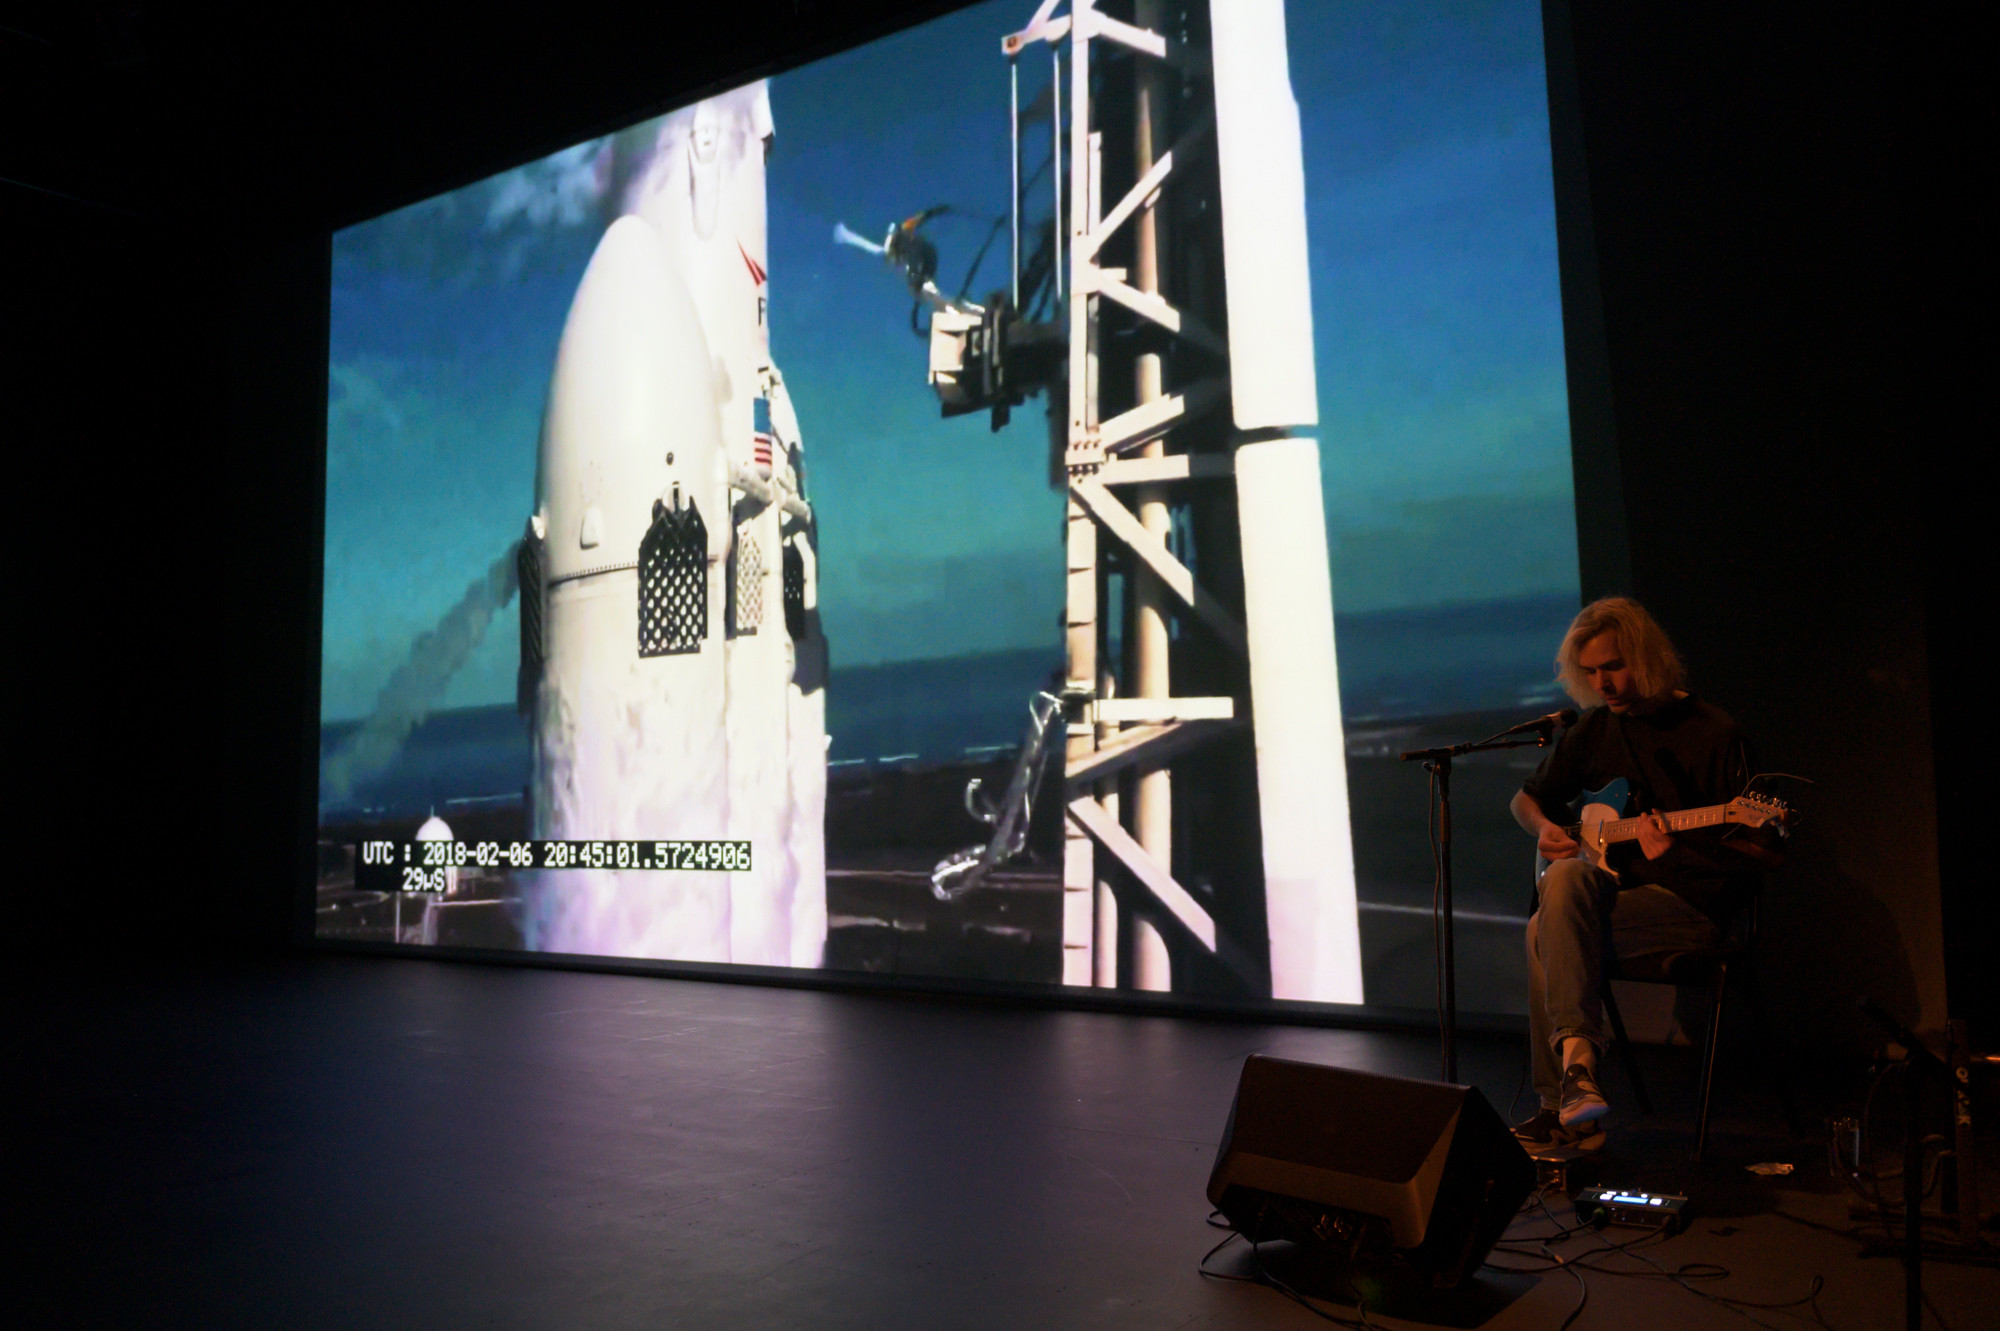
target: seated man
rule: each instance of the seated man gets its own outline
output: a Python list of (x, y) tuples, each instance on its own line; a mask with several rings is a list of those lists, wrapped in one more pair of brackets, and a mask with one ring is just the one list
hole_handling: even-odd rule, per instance
[[(1664, 632), (1643, 607), (1627, 598), (1606, 598), (1580, 611), (1557, 653), (1558, 678), (1585, 711), (1511, 800), (1511, 813), (1551, 863), (1540, 883), (1538, 906), (1527, 927), (1531, 1053), (1541, 1111), (1514, 1130), (1526, 1147), (1601, 1148), (1606, 1137), (1599, 1121), (1609, 1110), (1596, 1081), (1597, 1058), (1608, 1045), (1600, 996), (1604, 959), (1684, 952), (1715, 946), (1733, 911), (1753, 889), (1760, 869), (1777, 858), (1762, 834), (1723, 824), (1669, 834), (1665, 813), (1726, 803), (1741, 793), (1757, 769), (1743, 732), (1727, 714), (1683, 689), (1684, 666)], [(1633, 804), (1621, 816), (1643, 811), (1637, 840), (1611, 844), (1601, 866), (1579, 857), (1580, 845), (1564, 828), (1571, 802), (1620, 778), (1628, 784)]]

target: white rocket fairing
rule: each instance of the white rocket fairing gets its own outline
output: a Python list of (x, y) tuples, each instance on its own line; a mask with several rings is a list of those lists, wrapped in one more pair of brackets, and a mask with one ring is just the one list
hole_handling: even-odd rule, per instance
[[(540, 895), (533, 946), (595, 954), (817, 966), (825, 940), (823, 648), (815, 631), (811, 515), (802, 498), (799, 429), (768, 351), (764, 160), (772, 130), (766, 86), (759, 83), (663, 117), (580, 287), (563, 334), (544, 432), (534, 528), (543, 548), (546, 656), (536, 706), (535, 833), (538, 837), (749, 840), (752, 869), (729, 873), (574, 871), (549, 876)], [(786, 605), (788, 547), (796, 584)]]
[[(727, 481), (705, 339), (686, 287), (666, 264), (658, 237), (643, 220), (621, 217), (605, 234), (579, 287), (559, 347), (541, 446), (534, 528), (542, 546), (545, 662), (536, 702), (533, 824), (538, 839), (720, 838), (726, 829), (728, 752), (722, 726), (725, 696), (717, 567), (726, 549)], [(537, 948), (602, 955), (729, 960), (729, 876), (719, 872), (643, 873), (577, 869), (546, 874), (531, 922), (531, 944)], [(691, 540), (692, 574), (683, 566), (670, 653), (641, 655), (642, 548), (655, 524), (655, 503)]]

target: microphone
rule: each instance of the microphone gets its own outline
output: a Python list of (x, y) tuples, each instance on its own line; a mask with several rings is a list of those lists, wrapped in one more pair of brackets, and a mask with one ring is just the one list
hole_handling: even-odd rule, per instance
[(1550, 732), (1558, 728), (1567, 728), (1577, 722), (1578, 714), (1574, 709), (1565, 708), (1531, 720), (1520, 723), (1499, 733), (1504, 736), (1534, 731)]

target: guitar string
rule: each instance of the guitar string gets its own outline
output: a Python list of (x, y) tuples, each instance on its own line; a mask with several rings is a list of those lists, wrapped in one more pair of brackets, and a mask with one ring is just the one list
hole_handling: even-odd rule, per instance
[[(1671, 831), (1718, 825), (1727, 821), (1728, 806), (1712, 806), (1704, 809), (1669, 812), (1664, 815)], [(1644, 820), (1644, 815), (1632, 818), (1602, 821), (1592, 825), (1602, 829), (1605, 837), (1611, 839), (1629, 839)], [(1563, 829), (1572, 839), (1576, 839), (1586, 826), (1580, 823)]]

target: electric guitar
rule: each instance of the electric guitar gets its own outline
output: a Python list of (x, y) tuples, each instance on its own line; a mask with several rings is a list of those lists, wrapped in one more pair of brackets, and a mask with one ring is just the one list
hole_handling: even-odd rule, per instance
[[(1579, 844), (1579, 857), (1617, 878), (1606, 862), (1606, 852), (1612, 844), (1638, 839), (1640, 826), (1651, 819), (1650, 813), (1626, 818), (1622, 812), (1630, 797), (1628, 784), (1624, 778), (1615, 778), (1601, 790), (1585, 793), (1578, 824), (1562, 827), (1564, 833)], [(1753, 828), (1776, 822), (1781, 832), (1793, 813), (1783, 800), (1769, 795), (1746, 793), (1724, 804), (1670, 812), (1661, 815), (1670, 834), (1707, 826), (1735, 824)], [(1541, 861), (1537, 876), (1546, 868), (1548, 861)]]

